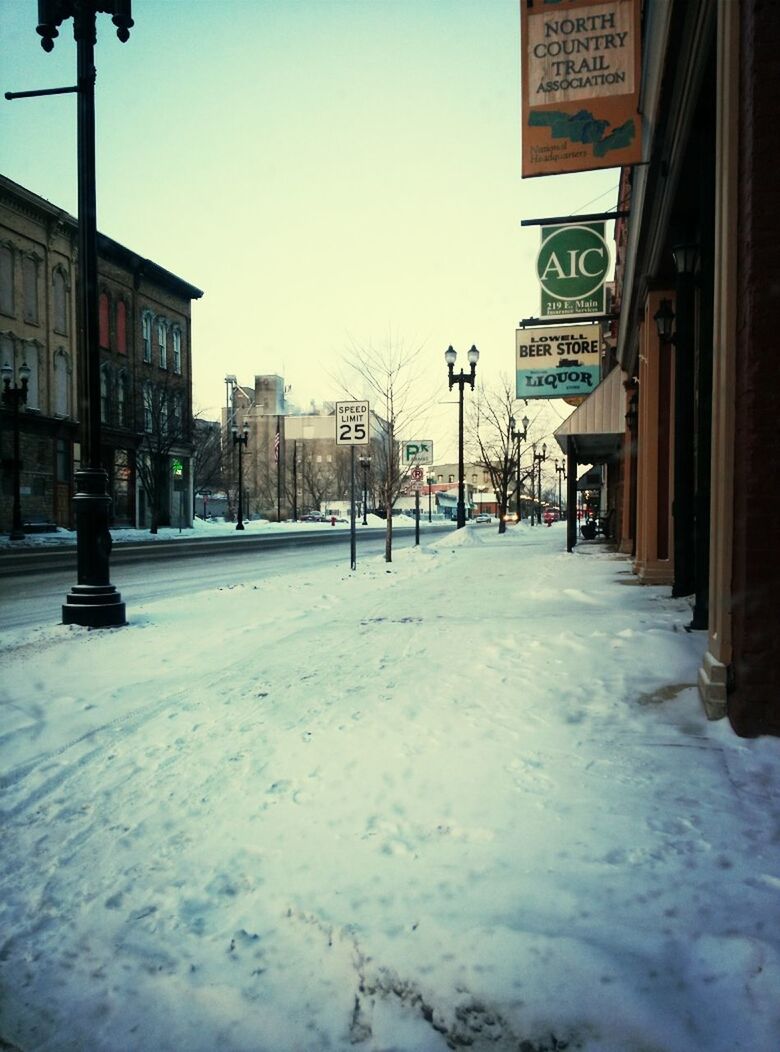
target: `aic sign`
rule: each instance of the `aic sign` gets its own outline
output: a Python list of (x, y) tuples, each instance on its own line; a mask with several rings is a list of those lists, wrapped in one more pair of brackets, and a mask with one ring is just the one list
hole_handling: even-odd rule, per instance
[(369, 440), (369, 407), (368, 402), (336, 402), (336, 444), (359, 445), (367, 444)]
[(605, 313), (605, 284), (610, 265), (610, 253), (604, 237), (604, 222), (590, 224), (549, 226), (541, 228), (542, 243), (537, 258), (537, 273), (541, 286), (541, 317), (580, 317)]

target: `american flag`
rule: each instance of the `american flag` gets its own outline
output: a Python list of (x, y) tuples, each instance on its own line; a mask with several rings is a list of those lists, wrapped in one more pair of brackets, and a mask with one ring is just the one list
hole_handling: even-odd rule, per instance
[(277, 464), (279, 460), (280, 438), (280, 433), (277, 428), (274, 439), (274, 459)]

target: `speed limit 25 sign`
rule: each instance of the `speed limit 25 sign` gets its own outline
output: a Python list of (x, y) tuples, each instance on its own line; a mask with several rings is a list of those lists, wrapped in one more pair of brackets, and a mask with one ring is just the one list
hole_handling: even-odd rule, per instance
[(367, 444), (369, 440), (369, 402), (336, 402), (336, 444), (359, 445)]

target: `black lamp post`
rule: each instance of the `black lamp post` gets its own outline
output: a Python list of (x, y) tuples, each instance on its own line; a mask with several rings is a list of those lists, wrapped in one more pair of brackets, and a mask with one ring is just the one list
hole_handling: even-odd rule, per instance
[(536, 511), (536, 525), (541, 524), (542, 516), (541, 517), (542, 489), (541, 465), (546, 459), (546, 443), (543, 443), (541, 454), (534, 451), (533, 458), (534, 463), (537, 469), (537, 481), (538, 503)]
[(76, 86), (5, 94), (9, 98), (71, 93), (77, 93), (78, 244), (78, 343), (80, 378), (80, 403), (82, 466), (75, 476), (76, 492), (74, 501), (77, 533), (77, 582), (62, 605), (62, 622), (94, 628), (119, 626), (126, 623), (125, 605), (109, 578), (109, 560), (112, 542), (108, 526), (110, 502), (107, 473), (101, 465), (100, 372), (98, 313), (95, 160), (94, 47), (96, 40), (96, 13), (110, 13), (120, 41), (127, 42), (132, 24), (130, 0), (38, 0), (38, 31), (44, 51), (52, 51), (61, 23), (72, 16), (74, 37), (77, 47), (77, 82)]
[(523, 428), (522, 432), (517, 431), (515, 417), (510, 417), (511, 436), (513, 441), (517, 443), (517, 460), (516, 483), (516, 516), (518, 524), (521, 519), (521, 466), (520, 455), (521, 451), (520, 442), (526, 440), (529, 423), (529, 419), (526, 415), (522, 420)]
[(429, 525), (432, 521), (432, 487), (435, 482), (435, 477), (432, 475), (428, 475), (427, 479), (428, 491), (428, 517)]
[(12, 525), (8, 536), (12, 540), (20, 540), (25, 536), (22, 524), (21, 512), (20, 489), (21, 458), (20, 451), (20, 407), (27, 402), (29, 377), (31, 372), (25, 362), (21, 365), (18, 372), (18, 384), (14, 379), (13, 369), (7, 361), (2, 368), (3, 389), (2, 394), (2, 403), (13, 412), (13, 490)]
[(235, 424), (232, 427), (232, 433), (233, 445), (238, 447), (238, 498), (237, 521), (236, 530), (244, 530), (243, 515), (243, 470), (242, 466), (243, 460), (242, 454), (243, 448), (247, 446), (249, 430), (248, 422), (245, 419), (241, 433)]
[(465, 374), (462, 368), (458, 375), (454, 375), (454, 367), (457, 355), (451, 344), (445, 352), (445, 359), (448, 369), (449, 390), (455, 384), (459, 384), (459, 421), (458, 444), (458, 464), (459, 470), (457, 516), (456, 528), (460, 529), (465, 526), (466, 519), (465, 510), (464, 459), (464, 422), (463, 418), (464, 398), (464, 385), (469, 384), (473, 392), (475, 380), (476, 368), (479, 357), (479, 351), (473, 344), (467, 355), (470, 366), (470, 372)]
[(698, 566), (704, 539), (698, 528), (696, 511), (695, 366), (695, 289), (700, 247), (692, 241), (675, 245), (672, 250), (676, 273), (676, 317), (670, 301), (663, 299), (654, 317), (660, 340), (675, 345), (674, 386), (674, 478), (673, 488), (674, 578), (671, 595), (678, 597), (695, 594), (694, 614), (691, 628), (705, 628), (707, 623), (707, 568)]
[(562, 481), (566, 481), (566, 468), (565, 461), (561, 460), (560, 465), (557, 459), (555, 461), (555, 470), (558, 476), (558, 496), (559, 500), (558, 505), (559, 520), (562, 514)]
[(368, 485), (368, 473), (370, 469), (371, 459), (371, 455), (360, 455), (359, 462), (363, 471), (363, 516), (362, 525), (367, 526), (367, 507)]

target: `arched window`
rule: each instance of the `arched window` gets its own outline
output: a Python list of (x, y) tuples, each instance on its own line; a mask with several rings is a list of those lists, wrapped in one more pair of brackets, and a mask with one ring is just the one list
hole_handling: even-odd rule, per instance
[(181, 346), (181, 331), (178, 327), (174, 327), (172, 334), (173, 342), (173, 369), (176, 374), (182, 374)]
[(119, 354), (127, 355), (127, 309), (124, 300), (119, 299), (116, 305), (116, 348)]
[(102, 364), (100, 371), (100, 417), (102, 423), (107, 424), (110, 422), (110, 383), (109, 368), (107, 364)]
[(67, 334), (68, 330), (68, 290), (66, 274), (62, 268), (58, 266), (54, 271), (52, 277), (53, 303), (53, 327), (58, 333)]
[(158, 319), (157, 326), (159, 361), (159, 367), (163, 369), (167, 369), (167, 326), (164, 319)]
[(10, 245), (4, 244), (0, 246), (0, 313), (8, 315), (14, 315), (14, 251)]
[(110, 307), (108, 294), (104, 291), (99, 294), (99, 344), (101, 348), (110, 349), (110, 324), (109, 311)]
[(19, 364), (25, 363), (29, 370), (28, 390), (26, 406), (31, 409), (40, 409), (39, 370), (39, 344), (33, 341), (25, 341), (21, 348), (21, 358), (16, 358)]
[(151, 384), (147, 382), (143, 387), (143, 400), (144, 430), (148, 433), (153, 432), (153, 394)]
[(173, 393), (170, 395), (169, 422), (169, 434), (182, 438), (183, 414), (183, 396), (179, 393)]
[(117, 425), (121, 427), (128, 427), (128, 379), (127, 372), (123, 370), (119, 375), (117, 379), (116, 399), (117, 419)]
[(152, 316), (150, 312), (145, 312), (142, 317), (143, 360), (145, 363), (152, 363)]
[(54, 411), (57, 416), (70, 416), (70, 364), (67, 354), (63, 348), (59, 348), (54, 354)]
[(38, 260), (32, 256), (23, 257), (22, 272), (24, 300), (24, 321), (32, 323), (38, 323), (39, 317), (38, 270)]

